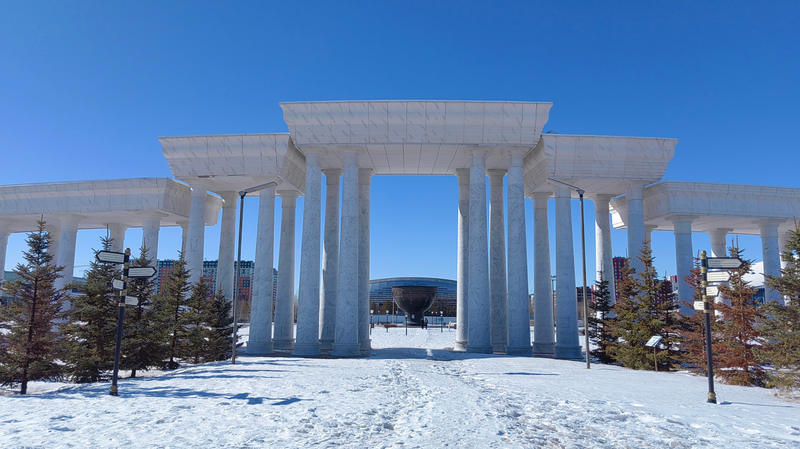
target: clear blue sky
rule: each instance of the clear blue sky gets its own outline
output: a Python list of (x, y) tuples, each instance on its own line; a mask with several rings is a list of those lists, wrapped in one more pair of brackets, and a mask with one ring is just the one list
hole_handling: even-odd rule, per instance
[[(800, 3), (793, 1), (749, 2), (475, 2), (468, 1), (372, 2), (16, 2), (0, 1), (0, 185), (111, 178), (171, 176), (157, 137), (200, 134), (286, 132), (279, 101), (413, 99), (553, 101), (547, 132), (680, 138), (664, 179), (759, 184), (798, 187), (800, 88)], [(456, 278), (456, 182), (454, 177), (374, 177), (372, 195), (372, 277), (413, 276)], [(675, 274), (673, 235), (654, 232), (653, 250), (660, 273)], [(88, 262), (100, 232), (80, 232), (76, 273)], [(160, 258), (172, 258), (179, 248), (179, 229), (162, 230)], [(587, 202), (588, 272), (594, 272), (594, 234), (592, 204)], [(12, 235), (8, 249), (6, 270), (20, 262), (24, 235)], [(253, 199), (246, 208), (245, 241), (254, 242), (256, 203)], [(739, 241), (749, 257), (760, 260), (760, 238), (743, 236)], [(219, 229), (207, 229), (206, 257), (216, 259)], [(614, 253), (625, 255), (625, 231), (613, 231)], [(130, 229), (125, 245), (137, 248), (141, 233)], [(708, 248), (708, 236), (695, 233), (694, 249)], [(532, 209), (527, 201), (529, 246), (532, 264)], [(576, 263), (580, 263), (579, 225), (575, 203)], [(251, 260), (255, 245), (245, 245), (244, 257)], [(298, 213), (298, 243), (303, 217)]]

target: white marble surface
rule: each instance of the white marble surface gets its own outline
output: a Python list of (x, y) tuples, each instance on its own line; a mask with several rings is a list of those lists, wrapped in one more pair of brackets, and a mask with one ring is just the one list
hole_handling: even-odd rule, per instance
[(470, 180), (469, 169), (457, 169), (455, 173), (458, 180), (458, 210), (457, 289), (457, 308), (455, 350), (466, 351), (468, 339), (468, 320), (469, 248), (469, 198)]
[[(221, 290), (229, 302), (233, 299), (234, 281), (234, 267), (236, 247), (236, 220), (238, 199), (240, 198), (237, 192), (228, 191), (219, 193), (223, 200), (222, 217), (220, 231), (220, 239), (217, 272), (216, 288)], [(272, 190), (273, 213), (274, 211), (274, 187)], [(261, 216), (261, 200), (259, 203), (259, 219)], [(258, 233), (257, 235), (256, 247), (258, 248)], [(257, 268), (260, 263), (256, 263)]]
[(557, 310), (556, 319), (556, 343), (554, 353), (554, 358), (565, 359), (577, 359), (581, 357), (581, 348), (578, 341), (577, 314), (577, 304), (573, 239), (573, 226), (571, 212), (571, 192), (564, 187), (555, 184), (553, 188), (556, 201), (556, 305)]
[(320, 264), (321, 200), (321, 173), (319, 165), (318, 154), (312, 150), (306, 150), (306, 186), (304, 203), (298, 300), (297, 329), (296, 340), (293, 351), (293, 355), (306, 356), (320, 354), (319, 341)]
[(613, 267), (613, 258), (611, 236), (611, 229), (609, 211), (609, 202), (612, 195), (597, 195), (592, 198), (595, 208), (595, 231), (596, 253), (596, 278), (599, 282), (601, 271), (605, 280), (608, 280), (608, 287), (610, 295), (610, 300), (612, 304), (616, 302), (615, 287)]
[(359, 245), (359, 185), (358, 162), (358, 149), (349, 148), (344, 150), (345, 158), (344, 162), (340, 241), (338, 290), (337, 297), (335, 340), (332, 353), (334, 356), (349, 357), (360, 355), (358, 336), (358, 267)]
[(371, 178), (374, 170), (369, 168), (360, 168), (359, 173), (359, 243), (358, 276), (359, 344), (361, 352), (367, 352), (371, 350), (370, 339), (370, 306), (369, 302), (370, 280), (370, 194)]
[[(693, 289), (684, 279), (691, 274), (691, 271), (694, 267), (694, 254), (692, 242), (692, 221), (697, 217), (693, 216), (678, 215), (676, 216), (671, 216), (669, 221), (673, 222), (676, 251), (676, 266), (678, 281), (678, 301), (685, 301), (691, 303), (693, 300)], [(693, 312), (682, 307), (682, 313)]]
[(490, 242), (489, 265), (490, 277), (489, 281), (490, 291), (490, 338), (494, 352), (505, 352), (505, 348), (508, 342), (508, 317), (506, 263), (505, 247), (506, 243), (505, 234), (503, 186), (503, 180), (507, 170), (500, 169), (487, 170), (490, 186)]
[[(256, 236), (255, 263), (251, 299), (250, 324), (249, 338), (246, 350), (248, 354), (259, 355), (273, 353), (272, 330), (273, 287), (274, 232), (275, 211), (275, 186), (259, 191), (259, 199), (258, 222)], [(223, 265), (222, 256), (219, 258), (218, 271)], [(235, 215), (236, 208), (232, 207), (233, 214)], [(223, 215), (223, 225), (226, 219)], [(229, 266), (233, 266), (232, 260)]]
[(45, 228), (50, 235), (51, 239), (51, 245), (48, 250), (53, 256), (52, 263), (57, 264), (58, 260), (58, 256), (60, 247), (61, 231), (61, 227), (60, 220), (52, 216), (46, 223)]
[(79, 215), (72, 214), (68, 215), (63, 215), (59, 216), (60, 226), (59, 250), (56, 265), (64, 267), (63, 276), (55, 281), (54, 285), (56, 289), (60, 289), (69, 284), (73, 281), (74, 261), (75, 255), (77, 234), (79, 223), (84, 217)]
[(488, 250), (486, 202), (485, 149), (477, 147), (471, 150), (472, 164), (470, 171), (469, 240), (469, 289), (468, 342), (466, 350), (471, 353), (492, 353), (490, 334), (490, 302), (488, 262)]
[[(116, 252), (123, 252), (125, 248), (125, 233), (128, 228), (129, 227), (125, 225), (120, 223), (109, 223), (105, 226), (107, 227), (108, 235), (111, 240), (110, 250)], [(134, 251), (139, 248), (133, 248)], [(138, 252), (134, 252), (135, 255)]]
[[(9, 229), (10, 225), (10, 221), (0, 219), (0, 269), (3, 269), (5, 267), (5, 263), (7, 251), (8, 238), (10, 234)], [(0, 296), (2, 296), (3, 284), (3, 279), (4, 278), (0, 277)]]
[(530, 336), (530, 313), (528, 291), (527, 251), (524, 200), (524, 193), (522, 166), (522, 152), (511, 152), (508, 174), (508, 298), (507, 321), (508, 319), (507, 345), (504, 352), (509, 355), (532, 355), (532, 350)]
[(728, 233), (732, 232), (733, 228), (718, 228), (706, 231), (710, 238), (711, 252), (711, 257), (727, 257), (727, 246), (728, 248), (727, 237)]
[[(757, 223), (761, 230), (763, 265), (764, 275), (780, 276), (779, 230), (778, 232), (779, 225), (783, 224), (784, 220), (761, 220)], [(767, 288), (765, 292), (765, 301), (777, 301), (783, 304), (783, 298), (777, 291)]]
[(279, 258), (275, 316), (273, 335), (273, 349), (292, 350), (294, 343), (294, 290), (295, 266), (296, 203), (299, 193), (293, 190), (280, 190), (279, 194), (282, 202), (282, 212), (279, 251)]
[(628, 231), (627, 235), (628, 243), (628, 253), (631, 267), (638, 273), (642, 271), (644, 267), (640, 260), (641, 252), (645, 245), (646, 234), (645, 229), (645, 221), (643, 207), (642, 190), (645, 184), (636, 182), (630, 184), (626, 193), (627, 203), (627, 219)]
[(338, 273), (339, 243), (339, 220), (340, 188), (342, 169), (328, 169), (322, 171), (326, 178), (326, 202), (322, 270), (322, 293), (320, 305), (320, 350), (332, 350), (335, 337)]
[(148, 255), (154, 261), (158, 260), (158, 251), (159, 237), (161, 221), (167, 214), (157, 212), (145, 214), (142, 229), (143, 229), (141, 246), (148, 248)]
[(550, 355), (554, 353), (555, 338), (554, 329), (553, 293), (551, 281), (550, 249), (548, 223), (548, 202), (551, 193), (539, 192), (534, 194), (533, 200), (534, 204), (534, 335), (533, 350), (534, 354)]

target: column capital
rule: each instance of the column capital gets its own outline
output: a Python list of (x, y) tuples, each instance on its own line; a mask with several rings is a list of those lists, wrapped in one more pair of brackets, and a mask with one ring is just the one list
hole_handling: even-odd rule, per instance
[(486, 171), (488, 177), (489, 177), (491, 185), (503, 185), (503, 179), (507, 173), (507, 169), (490, 169)]
[(336, 150), (335, 151), (340, 153), (343, 155), (359, 155), (364, 152), (364, 147), (355, 145), (344, 145), (342, 146), (335, 146), (331, 148)]
[(277, 191), (277, 195), (283, 199), (281, 200), (288, 201), (293, 201), (297, 199), (300, 195), (299, 191), (293, 190), (279, 190), (281, 191)]
[(189, 184), (191, 191), (191, 196), (205, 196), (210, 188), (210, 181), (206, 178), (195, 178), (185, 181)]
[(686, 223), (690, 224), (696, 219), (700, 216), (692, 215), (669, 215), (664, 218), (674, 224), (682, 223), (680, 224)]
[(480, 146), (474, 145), (476, 146), (466, 146), (464, 150), (466, 153), (472, 156), (484, 156), (491, 151), (495, 147), (487, 146)]
[(658, 228), (658, 225), (651, 225), (645, 224), (645, 230), (646, 232), (650, 232)]
[(145, 218), (145, 219), (150, 218), (155, 218), (162, 219), (170, 215), (168, 214), (163, 212), (153, 211), (137, 211), (139, 212), (135, 212), (135, 214)]
[(326, 184), (339, 184), (339, 179), (343, 173), (343, 169), (334, 168), (325, 169), (321, 170), (326, 177)]
[(216, 193), (223, 199), (223, 209), (225, 208), (236, 207), (236, 201), (239, 196), (238, 192), (234, 191), (220, 191)]
[(278, 186), (273, 186), (261, 190), (260, 192), (259, 190), (259, 198), (274, 198), (276, 194), (276, 187)]
[(546, 207), (546, 202), (553, 196), (552, 192), (534, 192), (531, 196), (535, 203), (534, 206), (535, 208), (540, 207)]
[(470, 169), (466, 168), (458, 168), (454, 170), (458, 180), (459, 186), (468, 186), (470, 178)]
[(567, 187), (553, 183), (552, 186), (554, 190), (553, 192), (553, 196), (558, 199), (559, 198), (563, 198), (565, 197), (571, 199), (572, 197), (572, 190)]
[(719, 234), (724, 234), (726, 235), (733, 232), (735, 230), (732, 228), (714, 228), (712, 229), (708, 229), (703, 232), (705, 232), (710, 235)]
[(787, 221), (784, 219), (762, 219), (760, 220), (755, 220), (751, 223), (758, 225), (761, 232), (762, 236), (771, 236), (778, 237), (778, 229), (780, 225)]
[(0, 234), (8, 232), (9, 229), (11, 225), (14, 221), (9, 219), (4, 218), (0, 218)]
[(591, 200), (596, 203), (609, 203), (611, 199), (617, 196), (618, 195), (610, 194), (589, 194), (591, 195), (586, 195), (586, 198)]
[(57, 216), (61, 223), (62, 227), (72, 225), (78, 226), (77, 225), (80, 221), (88, 217), (80, 215), (74, 214), (59, 214)]
[(183, 228), (187, 228), (188, 226), (189, 221), (187, 220), (179, 220), (175, 221), (175, 224)]
[(374, 173), (374, 169), (370, 168), (359, 168), (359, 185), (371, 185), (371, 178)]
[(629, 183), (626, 189), (626, 201), (637, 200), (643, 200), (643, 188), (648, 184), (644, 181), (635, 181), (630, 183)]

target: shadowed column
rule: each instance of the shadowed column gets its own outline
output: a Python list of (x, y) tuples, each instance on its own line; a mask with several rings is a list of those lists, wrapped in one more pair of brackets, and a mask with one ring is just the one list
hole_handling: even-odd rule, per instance
[(469, 198), (470, 178), (469, 169), (460, 168), (455, 170), (458, 182), (458, 235), (457, 266), (457, 305), (456, 328), (455, 351), (466, 351), (468, 340), (468, 295), (469, 265)]
[(342, 170), (338, 169), (327, 169), (322, 171), (326, 178), (326, 200), (322, 271), (322, 291), (320, 317), (320, 350), (332, 350), (335, 336), (338, 271), (339, 243), (339, 223), (340, 185)]
[(279, 250), (279, 259), (274, 327), (273, 336), (273, 349), (292, 350), (294, 341), (294, 300), (295, 244), (296, 200), (300, 194), (296, 191), (278, 191), (282, 201), (282, 211)]

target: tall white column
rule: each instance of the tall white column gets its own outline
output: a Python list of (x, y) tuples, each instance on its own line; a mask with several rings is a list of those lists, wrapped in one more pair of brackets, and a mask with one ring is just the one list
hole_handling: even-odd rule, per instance
[(181, 253), (184, 254), (184, 259), (186, 254), (186, 244), (188, 236), (188, 220), (183, 220), (181, 221), (176, 221), (176, 224), (181, 227)]
[[(790, 237), (790, 230), (786, 230), (782, 231), (779, 228), (779, 250), (781, 254), (787, 250), (787, 244)], [(781, 268), (782, 270), (787, 267), (788, 263), (781, 258)]]
[(320, 256), (321, 244), (320, 240), (321, 226), (321, 172), (319, 162), (320, 151), (315, 149), (306, 149), (306, 176), (301, 255), (298, 302), (297, 334), (293, 354), (301, 356), (311, 356), (320, 354), (319, 344), (320, 274), (321, 265)]
[(190, 283), (197, 283), (202, 275), (204, 246), (205, 218), (205, 209), (208, 185), (204, 180), (193, 180), (190, 182), (191, 192), (191, 196), (190, 211), (185, 256), (187, 268), (190, 272)]
[(7, 249), (8, 238), (10, 234), (9, 230), (11, 221), (0, 219), (0, 296), (2, 296), (3, 291), (4, 277), (5, 265)]
[(639, 258), (644, 247), (644, 242), (646, 237), (645, 232), (643, 201), (643, 189), (645, 184), (641, 182), (637, 182), (629, 185), (626, 193), (627, 205), (628, 250), (628, 254), (632, 268), (638, 273), (642, 271), (644, 267)]
[(343, 182), (338, 283), (335, 338), (332, 355), (336, 356), (347, 357), (360, 355), (358, 336), (358, 281), (359, 249), (359, 193), (358, 148), (346, 147), (341, 151), (344, 156)]
[(486, 204), (486, 179), (485, 168), (486, 148), (476, 147), (471, 150), (469, 225), (469, 293), (468, 336), (467, 353), (492, 353), (489, 318), (490, 314), (488, 255)]
[(273, 340), (273, 349), (288, 350), (293, 349), (294, 341), (294, 292), (295, 266), (296, 200), (300, 193), (293, 190), (277, 191), (282, 200), (282, 212), (279, 251), (279, 259)]
[[(779, 248), (778, 227), (786, 220), (760, 220), (756, 222), (759, 226), (761, 233), (762, 243), (763, 265), (764, 274), (766, 280), (766, 275), (776, 276), (780, 276), (780, 259)], [(782, 296), (776, 291), (766, 287), (765, 290), (765, 301), (775, 301), (783, 303)]]
[[(236, 241), (236, 223), (237, 201), (240, 198), (237, 192), (229, 191), (219, 193), (223, 200), (222, 216), (220, 234), (220, 240), (216, 282), (216, 288), (222, 291), (228, 301), (232, 300), (233, 296), (235, 277), (234, 265), (235, 261)], [(272, 189), (272, 207), (274, 213), (274, 189)], [(259, 265), (258, 259), (255, 263), (255, 268), (258, 269)], [(272, 257), (270, 254), (270, 265), (272, 265)], [(253, 293), (257, 287), (253, 285)], [(259, 220), (262, 214), (259, 211)], [(251, 352), (248, 345), (248, 353)]]
[[(118, 223), (110, 223), (106, 224), (111, 242), (110, 251), (117, 252), (123, 252), (125, 248), (124, 243), (125, 233), (128, 228), (128, 226)], [(133, 254), (136, 254), (135, 250)]]
[(610, 301), (613, 305), (616, 299), (615, 288), (613, 264), (613, 258), (611, 238), (611, 232), (609, 203), (613, 195), (596, 195), (593, 199), (595, 209), (596, 253), (596, 264), (597, 274), (596, 278), (599, 282), (601, 271), (604, 279), (608, 281), (608, 287), (610, 295)]
[[(259, 206), (258, 223), (256, 239), (255, 262), (252, 290), (250, 320), (250, 332), (247, 347), (247, 354), (268, 354), (273, 352), (272, 331), (273, 287), (274, 231), (275, 186), (259, 191)], [(220, 265), (222, 260), (220, 256)]]
[(513, 149), (509, 152), (510, 164), (508, 171), (508, 280), (507, 319), (508, 327), (505, 351), (507, 355), (532, 355), (532, 351), (530, 335), (530, 310), (528, 289), (527, 251), (524, 200), (523, 171), (522, 166), (525, 150)]
[(342, 173), (342, 169), (327, 169), (322, 171), (326, 178), (326, 200), (322, 271), (322, 291), (320, 317), (320, 350), (332, 350), (335, 336), (338, 271), (339, 245), (339, 221), (340, 185)]
[(152, 212), (144, 215), (143, 220), (143, 230), (141, 247), (148, 248), (148, 257), (152, 259), (154, 264), (158, 257), (158, 250), (160, 226), (162, 219), (168, 215), (160, 212)]
[(551, 280), (550, 245), (548, 226), (548, 201), (551, 193), (539, 193), (534, 194), (533, 198), (534, 202), (534, 333), (533, 352), (538, 355), (553, 355), (555, 346), (553, 294)]
[(493, 352), (505, 352), (505, 348), (508, 342), (508, 318), (506, 265), (504, 204), (503, 193), (503, 179), (507, 170), (498, 169), (486, 170), (490, 181), (490, 242), (489, 265), (490, 277), (489, 281), (490, 293), (490, 336)]
[(370, 330), (370, 303), (369, 299), (370, 285), (370, 194), (371, 180), (374, 170), (370, 168), (359, 168), (359, 243), (358, 276), (358, 298), (359, 320), (359, 347), (361, 351), (367, 352), (371, 351)]
[(64, 266), (63, 276), (55, 281), (55, 288), (59, 289), (72, 282), (73, 280), (74, 262), (76, 246), (76, 240), (79, 222), (86, 217), (71, 214), (58, 216), (61, 223), (60, 242), (58, 256), (57, 266)]
[(45, 217), (46, 223), (45, 228), (50, 235), (51, 240), (51, 244), (48, 252), (53, 255), (52, 263), (57, 265), (58, 261), (58, 255), (60, 247), (61, 231), (61, 225), (60, 220), (54, 217)]
[(648, 250), (652, 250), (652, 244), (651, 246), (652, 236), (652, 232), (659, 226), (655, 225), (645, 225), (645, 238), (646, 246)]
[(457, 261), (457, 307), (456, 326), (455, 351), (466, 351), (468, 340), (468, 301), (469, 257), (469, 199), (470, 177), (469, 169), (460, 168), (455, 170), (458, 182), (458, 238)]
[[(694, 257), (692, 241), (692, 229), (691, 225), (696, 216), (678, 215), (667, 217), (673, 224), (676, 249), (676, 256), (678, 291), (678, 301), (685, 301), (689, 303), (693, 303), (693, 289), (684, 279), (691, 274), (691, 271), (694, 267)], [(690, 310), (684, 310), (685, 314)]]
[(731, 228), (717, 228), (717, 229), (706, 231), (710, 238), (710, 240), (712, 257), (727, 257), (727, 234), (734, 230)]
[(578, 341), (577, 314), (577, 302), (575, 276), (574, 249), (573, 245), (571, 207), (571, 190), (556, 184), (553, 189), (556, 202), (556, 300), (557, 304), (556, 329), (557, 330), (554, 357), (561, 359), (576, 359), (581, 358), (582, 352)]

